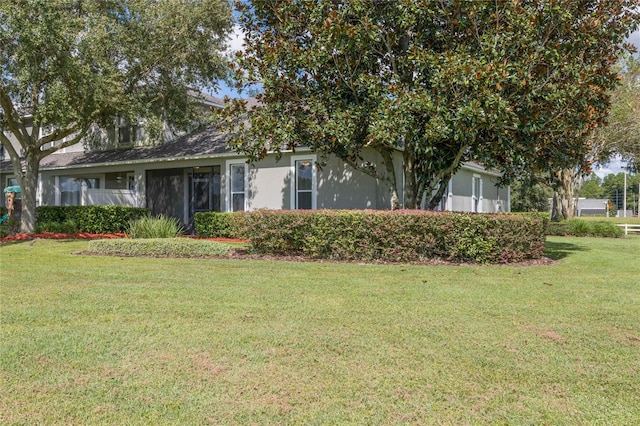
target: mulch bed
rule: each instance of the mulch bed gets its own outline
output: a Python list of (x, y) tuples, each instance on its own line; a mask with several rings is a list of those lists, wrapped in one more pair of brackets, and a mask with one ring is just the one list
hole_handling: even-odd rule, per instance
[[(41, 233), (23, 233), (10, 235), (0, 239), (0, 243), (11, 242), (28, 241), (38, 239), (104, 239), (127, 238), (126, 233), (97, 234), (89, 233), (60, 233), (45, 232)], [(228, 238), (205, 238), (208, 240), (220, 242), (235, 243), (245, 243), (249, 241), (245, 240)], [(189, 238), (196, 238), (198, 237), (193, 237), (189, 236)]]

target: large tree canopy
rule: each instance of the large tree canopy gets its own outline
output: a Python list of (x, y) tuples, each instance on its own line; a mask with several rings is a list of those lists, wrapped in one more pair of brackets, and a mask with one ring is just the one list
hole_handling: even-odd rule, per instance
[[(561, 2), (550, 0), (423, 0), (361, 0), (324, 2), (310, 1), (253, 0), (249, 3), (239, 3), (240, 21), (246, 36), (246, 51), (239, 53), (237, 69), (241, 87), (258, 81), (263, 87), (259, 105), (246, 118), (242, 100), (228, 105), (222, 126), (233, 131), (232, 145), (255, 159), (304, 145), (319, 153), (333, 153), (354, 167), (387, 182), (397, 197), (399, 191), (391, 158), (398, 152), (404, 157), (405, 207), (418, 207), (423, 200), (430, 209), (439, 203), (447, 182), (465, 160), (476, 160), (504, 171), (504, 181), (538, 171), (586, 166), (589, 135), (608, 113), (609, 92), (617, 84), (615, 66), (620, 55), (630, 48), (622, 42), (639, 23), (635, 0), (570, 0)], [(360, 156), (367, 147), (377, 151), (385, 167), (377, 168)]]
[(603, 153), (600, 159), (604, 163), (614, 154), (619, 154), (628, 162), (631, 169), (638, 169), (640, 165), (640, 61), (638, 57), (630, 56), (623, 64), (623, 68), (621, 72), (621, 83), (612, 94), (610, 114), (608, 118), (608, 125), (599, 128), (596, 133), (596, 142), (603, 146)]
[[(0, 4), (0, 138), (11, 157), (14, 171), (22, 187), (23, 203), (22, 228), (30, 232), (34, 226), (35, 193), (40, 160), (55, 151), (76, 143), (84, 137), (93, 125), (105, 124), (116, 116), (142, 119), (151, 124), (166, 123), (180, 128), (189, 125), (191, 106), (186, 88), (212, 87), (227, 71), (223, 53), (233, 22), (228, 0), (114, 0), (92, 1), (50, 0), (3, 0)], [(25, 158), (10, 142), (9, 137), (16, 139)]]

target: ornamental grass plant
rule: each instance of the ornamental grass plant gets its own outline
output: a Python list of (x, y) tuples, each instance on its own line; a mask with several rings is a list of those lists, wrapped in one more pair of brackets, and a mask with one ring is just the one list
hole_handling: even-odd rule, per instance
[(184, 230), (178, 219), (164, 215), (160, 215), (155, 217), (143, 217), (130, 222), (127, 233), (129, 237), (133, 239), (148, 238), (173, 238), (182, 234)]

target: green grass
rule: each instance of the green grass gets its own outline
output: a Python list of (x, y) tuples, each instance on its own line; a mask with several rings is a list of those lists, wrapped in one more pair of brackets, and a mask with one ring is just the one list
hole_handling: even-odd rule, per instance
[(575, 219), (578, 219), (588, 221), (602, 221), (609, 222), (617, 224), (640, 224), (640, 217), (615, 217), (593, 216), (582, 216)]
[(261, 424), (640, 424), (640, 239), (552, 238), (548, 239), (547, 254), (559, 262), (549, 266), (410, 266), (227, 260), (96, 257), (70, 254), (87, 248), (87, 241), (38, 241), (0, 246), (0, 424)]

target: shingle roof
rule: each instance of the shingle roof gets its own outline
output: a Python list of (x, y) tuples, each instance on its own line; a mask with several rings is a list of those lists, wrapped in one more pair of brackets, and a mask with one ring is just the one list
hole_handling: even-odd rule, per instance
[[(43, 159), (40, 166), (41, 170), (71, 167), (78, 167), (101, 164), (112, 164), (149, 161), (167, 159), (183, 159), (213, 157), (220, 154), (233, 152), (226, 148), (226, 136), (215, 131), (212, 127), (208, 126), (194, 132), (158, 146), (148, 147), (137, 147), (104, 151), (80, 152), (53, 154)], [(0, 165), (0, 170), (5, 171), (11, 170), (11, 161), (3, 161)]]

